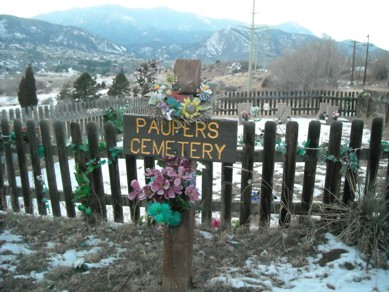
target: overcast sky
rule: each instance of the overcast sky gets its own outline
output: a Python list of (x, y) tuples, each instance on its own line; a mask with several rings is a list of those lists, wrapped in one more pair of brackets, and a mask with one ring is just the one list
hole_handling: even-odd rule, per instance
[[(389, 50), (389, 22), (387, 0), (328, 0), (324, 1), (314, 0), (256, 0), (256, 6), (255, 23), (259, 25), (267, 24), (272, 25), (290, 21), (296, 22), (310, 30), (319, 37), (324, 33), (337, 40), (353, 39), (363, 43), (367, 42), (367, 35), (370, 34), (370, 42), (379, 47)], [(209, 17), (237, 19), (251, 24), (253, 0), (121, 0), (65, 0), (61, 1), (33, 0), (0, 0), (0, 14), (8, 14), (23, 17), (31, 17), (41, 13), (45, 13), (57, 10), (64, 10), (75, 7), (82, 7), (95, 6), (103, 4), (116, 4), (132, 8), (150, 8), (158, 6), (163, 6), (179, 11), (185, 11)]]

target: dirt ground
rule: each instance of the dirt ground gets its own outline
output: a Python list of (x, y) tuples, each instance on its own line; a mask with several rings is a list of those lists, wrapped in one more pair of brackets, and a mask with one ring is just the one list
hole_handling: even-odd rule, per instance
[[(162, 228), (155, 226), (124, 224), (100, 223), (95, 226), (88, 226), (82, 219), (44, 218), (12, 213), (1, 213), (1, 233), (5, 230), (11, 230), (12, 234), (20, 235), (26, 247), (35, 252), (27, 254), (20, 253), (13, 262), (6, 263), (6, 252), (2, 252), (2, 265), (11, 264), (17, 267), (14, 271), (0, 270), (0, 291), (160, 291), (162, 283)], [(191, 291), (236, 291), (231, 288), (215, 285), (211, 287), (206, 285), (208, 280), (218, 275), (229, 266), (243, 266), (248, 257), (262, 255), (263, 264), (286, 256), (293, 266), (306, 265), (306, 257), (317, 254), (315, 246), (323, 241), (322, 232), (316, 228), (296, 227), (285, 229), (254, 230), (248, 231), (242, 228), (234, 228), (221, 232), (198, 224), (195, 229), (193, 261), (192, 286)], [(95, 251), (84, 256), (87, 266), (76, 270), (73, 266), (63, 267), (50, 265), (50, 257), (54, 254), (66, 254), (68, 250), (81, 251)], [(93, 268), (93, 263), (100, 263), (110, 257), (114, 257), (115, 261), (97, 268)], [(38, 282), (35, 276), (44, 271), (42, 279)], [(212, 235), (211, 240), (205, 234)]]

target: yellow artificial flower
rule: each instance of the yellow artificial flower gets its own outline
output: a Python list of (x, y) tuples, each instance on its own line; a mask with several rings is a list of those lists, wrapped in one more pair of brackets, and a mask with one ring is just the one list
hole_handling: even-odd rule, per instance
[(160, 85), (158, 84), (154, 84), (154, 90), (157, 91), (160, 87)]
[(192, 102), (190, 99), (191, 98), (185, 98), (184, 101), (184, 103), (182, 103), (182, 113), (186, 119), (192, 119), (200, 114), (199, 112), (201, 108), (200, 106), (201, 100), (198, 98), (194, 98)]

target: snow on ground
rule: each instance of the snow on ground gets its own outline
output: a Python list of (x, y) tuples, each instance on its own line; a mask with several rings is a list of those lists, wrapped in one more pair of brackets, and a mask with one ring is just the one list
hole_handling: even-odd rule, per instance
[[(267, 255), (266, 249), (258, 256), (248, 257), (243, 266), (228, 266), (223, 268), (221, 274), (208, 280), (209, 285), (221, 283), (228, 287), (264, 291), (322, 291), (353, 291), (357, 292), (374, 291), (389, 291), (389, 270), (366, 268), (366, 262), (357, 250), (344, 244), (333, 235), (327, 232), (326, 236), (327, 242), (318, 246), (318, 255), (314, 257), (306, 257), (306, 265), (295, 266), (291, 264), (291, 260), (286, 257), (272, 258), (271, 264), (262, 264)], [(32, 278), (40, 282), (49, 270), (55, 267), (63, 267), (79, 269), (84, 273), (89, 273), (89, 269), (95, 269), (106, 266), (113, 265), (118, 258), (126, 255), (126, 250), (118, 244), (109, 242), (105, 239), (101, 239), (90, 236), (81, 244), (85, 247), (81, 250), (69, 249), (59, 254), (47, 253), (47, 270), (41, 271), (31, 271), (27, 274), (19, 274), (14, 278)], [(0, 269), (15, 272), (19, 256), (23, 254), (31, 254), (35, 252), (22, 237), (14, 234), (8, 230), (4, 230), (0, 237), (0, 252), (1, 256)], [(101, 243), (108, 244), (117, 251), (112, 254), (95, 262), (87, 262), (88, 258), (99, 252)], [(213, 240), (213, 234), (202, 230), (201, 235), (208, 240)], [(56, 243), (46, 242), (48, 249)]]
[[(264, 289), (258, 291), (369, 291), (389, 291), (389, 271), (380, 269), (372, 269), (365, 271), (366, 263), (355, 249), (346, 245), (337, 239), (334, 235), (327, 233), (326, 238), (328, 242), (319, 246), (318, 249), (325, 254), (327, 252), (340, 251), (340, 258), (327, 263), (321, 261), (322, 255), (307, 258), (308, 264), (301, 267), (293, 267), (288, 258), (275, 259), (270, 265), (265, 265), (261, 264), (261, 257), (251, 257), (246, 260), (245, 266), (241, 267), (228, 267), (226, 272), (217, 277), (210, 279), (211, 283), (221, 282), (236, 288), (253, 288)], [(248, 271), (254, 275), (254, 278), (244, 276)], [(265, 257), (267, 252), (263, 252), (261, 256)], [(277, 287), (273, 283), (278, 283)]]

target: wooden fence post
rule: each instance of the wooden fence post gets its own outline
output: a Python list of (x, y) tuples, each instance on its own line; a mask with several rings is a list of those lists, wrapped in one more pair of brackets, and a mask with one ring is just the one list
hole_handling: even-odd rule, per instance
[(120, 176), (119, 171), (119, 158), (114, 151), (116, 148), (116, 128), (114, 124), (110, 121), (104, 125), (106, 145), (107, 155), (109, 163), (109, 171), (111, 190), (112, 204), (113, 208), (114, 222), (123, 222), (123, 200), (121, 196)]
[(341, 163), (339, 162), (340, 154), (340, 150), (342, 134), (342, 122), (338, 121), (333, 121), (330, 127), (330, 134), (328, 148), (328, 155), (327, 157), (325, 182), (323, 200), (323, 204), (328, 204), (333, 203), (338, 196), (338, 188), (340, 179), (340, 175)]
[(373, 118), (370, 139), (369, 155), (366, 175), (365, 196), (372, 196), (374, 192), (378, 168), (379, 166), (379, 161), (382, 154), (381, 142), (382, 138), (383, 124), (383, 118), (379, 117)]
[(260, 219), (259, 226), (268, 227), (270, 224), (271, 206), (273, 199), (273, 181), (275, 158), (276, 132), (276, 123), (272, 121), (267, 121), (265, 125), (264, 141), (264, 145), (263, 149), (266, 154), (263, 159), (262, 178), (261, 186), (260, 203)]
[[(89, 146), (89, 150), (91, 161), (89, 162), (96, 166), (91, 174), (92, 187), (91, 192), (89, 195), (88, 202), (92, 210), (92, 220), (101, 219), (106, 220), (107, 216), (104, 189), (101, 165), (99, 145), (99, 137), (97, 125), (93, 122), (89, 122), (86, 126)], [(95, 223), (94, 221), (90, 221), (91, 223)]]
[(46, 171), (48, 183), (48, 187), (51, 203), (53, 214), (54, 216), (59, 217), (61, 216), (60, 201), (57, 187), (56, 176), (52, 151), (52, 146), (50, 133), (49, 126), (49, 120), (41, 120), (40, 123), (41, 134), (42, 138), (42, 142), (44, 149), (44, 154)]
[(298, 138), (298, 123), (295, 121), (289, 121), (286, 126), (286, 139), (287, 151), (285, 157), (283, 175), (282, 189), (281, 198), (281, 204), (279, 222), (279, 226), (289, 226), (290, 224), (293, 205), (292, 206), (293, 199), (294, 183), (296, 163), (297, 146)]
[(180, 225), (172, 228), (164, 225), (164, 232), (163, 236), (164, 240), (163, 265), (163, 272), (162, 291), (187, 291), (190, 286), (190, 283), (192, 279), (192, 268), (193, 246), (194, 222), (194, 209), (190, 208), (182, 213), (182, 219)]
[(320, 121), (315, 120), (310, 122), (309, 127), (307, 139), (309, 142), (308, 148), (305, 155), (306, 158), (304, 168), (304, 177), (302, 193), (301, 207), (301, 211), (302, 215), (307, 215), (310, 209), (312, 204), (316, 173), (317, 164), (318, 156), (318, 152), (321, 125)]
[(39, 215), (47, 215), (46, 203), (44, 202), (45, 196), (43, 185), (43, 181), (41, 169), (41, 161), (40, 157), (38, 153), (38, 146), (39, 142), (37, 137), (36, 124), (34, 120), (28, 120), (26, 126), (27, 124), (27, 133), (30, 156), (33, 174), (34, 180), (35, 191)]
[(243, 148), (241, 183), (240, 213), (240, 226), (246, 225), (247, 228), (249, 225), (249, 219), (251, 212), (252, 191), (253, 171), (254, 156), (255, 138), (255, 123), (250, 121), (251, 122), (244, 122), (243, 143), (244, 143)]
[[(362, 140), (363, 130), (364, 124), (363, 120), (358, 119), (354, 119), (351, 126), (350, 141), (349, 146), (356, 156), (359, 163), (359, 156)], [(348, 167), (345, 177), (343, 197), (342, 202), (346, 204), (351, 201), (354, 201), (355, 197), (355, 190), (357, 183), (357, 169), (353, 169), (350, 167)]]
[(32, 198), (30, 188), (28, 173), (27, 162), (24, 144), (25, 144), (22, 126), (22, 122), (18, 119), (14, 121), (15, 141), (18, 160), (19, 170), (22, 188), (22, 192), (24, 203), (25, 212), (32, 214), (33, 212)]
[(11, 201), (11, 205), (12, 209), (16, 212), (20, 212), (19, 201), (19, 192), (16, 183), (16, 178), (13, 160), (13, 155), (11, 147), (10, 132), (10, 128), (8, 120), (2, 119), (1, 123), (3, 142), (4, 147), (5, 159), (9, 185)]
[(65, 132), (64, 123), (60, 121), (55, 121), (53, 127), (54, 125), (54, 130), (56, 137), (57, 146), (58, 152), (58, 158), (60, 166), (61, 175), (66, 207), (68, 217), (72, 218), (76, 217), (73, 199), (73, 194), (70, 174), (69, 169), (68, 157), (67, 152)]

